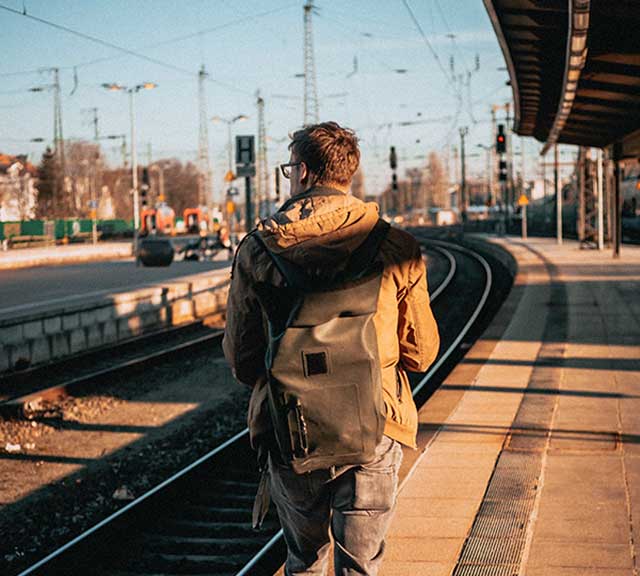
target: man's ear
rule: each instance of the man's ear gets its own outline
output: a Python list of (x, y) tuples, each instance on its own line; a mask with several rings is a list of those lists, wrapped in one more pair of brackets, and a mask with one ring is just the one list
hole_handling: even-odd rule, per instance
[(301, 172), (300, 179), (302, 183), (306, 183), (309, 181), (310, 173), (310, 172), (306, 163), (302, 161), (300, 168), (301, 168)]

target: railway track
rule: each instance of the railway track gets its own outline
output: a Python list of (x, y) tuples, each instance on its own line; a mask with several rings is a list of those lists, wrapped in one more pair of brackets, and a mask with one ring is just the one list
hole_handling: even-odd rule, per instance
[[(262, 530), (256, 532), (251, 529), (251, 506), (257, 486), (257, 472), (246, 429), (189, 466), (22, 572), (20, 576), (39, 574), (89, 574), (119, 576), (174, 574), (215, 574), (219, 575), (272, 574), (283, 560), (284, 546), (275, 513), (271, 511)], [(448, 264), (447, 273), (431, 295), (434, 312), (439, 307), (446, 289), (453, 284), (452, 291), (468, 274), (456, 274), (462, 260), (473, 258), (478, 270), (483, 270), (485, 277), (480, 297), (474, 304), (470, 315), (465, 308), (465, 323), (456, 322), (456, 329), (449, 329), (449, 320), (443, 339), (446, 345), (433, 367), (414, 384), (414, 396), (426, 398), (429, 390), (447, 368), (477, 320), (488, 299), (492, 285), (492, 273), (486, 259), (468, 249), (440, 241), (428, 241), (425, 245), (427, 251)], [(443, 304), (442, 310), (450, 308)]]
[(115, 375), (141, 369), (159, 360), (169, 360), (187, 351), (202, 347), (221, 341), (223, 330), (207, 327), (201, 320), (185, 325), (171, 328), (138, 337), (103, 350), (91, 351), (51, 365), (40, 366), (24, 371), (4, 375), (0, 379), (0, 417), (29, 417), (37, 405), (56, 401), (80, 391), (84, 392), (104, 384), (107, 379)]

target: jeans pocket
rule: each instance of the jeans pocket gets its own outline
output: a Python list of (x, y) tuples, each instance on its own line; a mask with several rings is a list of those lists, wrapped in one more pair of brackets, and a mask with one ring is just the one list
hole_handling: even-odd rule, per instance
[(285, 499), (297, 508), (303, 510), (314, 506), (328, 479), (328, 472), (322, 470), (318, 470), (308, 473), (302, 474), (298, 474), (290, 467), (274, 462), (272, 458), (269, 458), (269, 469), (272, 499), (277, 500)]
[(397, 470), (390, 468), (374, 471), (360, 470), (355, 472), (354, 477), (353, 509), (364, 511), (385, 511), (389, 510), (394, 506), (397, 484)]

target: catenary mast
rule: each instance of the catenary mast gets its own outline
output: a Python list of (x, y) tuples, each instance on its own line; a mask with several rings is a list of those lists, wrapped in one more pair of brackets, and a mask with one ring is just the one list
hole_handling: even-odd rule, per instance
[(319, 121), (319, 111), (317, 91), (316, 74), (313, 46), (312, 17), (312, 12), (314, 8), (312, 0), (308, 0), (304, 6), (304, 125), (308, 125)]
[(265, 116), (264, 109), (265, 105), (264, 100), (260, 95), (259, 89), (256, 93), (256, 103), (258, 111), (258, 141), (256, 162), (257, 166), (257, 200), (258, 208), (256, 212), (261, 218), (266, 217), (270, 207), (270, 181), (267, 156)]
[(208, 75), (203, 64), (200, 69), (198, 77), (199, 124), (198, 168), (199, 170), (199, 206), (205, 207), (212, 203), (212, 192), (211, 188), (212, 178), (209, 155), (209, 145), (207, 115), (207, 107), (205, 87), (205, 81)]

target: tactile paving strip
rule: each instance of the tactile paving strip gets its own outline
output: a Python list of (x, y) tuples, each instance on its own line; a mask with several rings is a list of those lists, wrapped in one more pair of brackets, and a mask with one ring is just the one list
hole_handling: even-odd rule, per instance
[[(548, 446), (551, 424), (560, 384), (560, 371), (556, 369), (563, 365), (567, 328), (566, 287), (558, 282), (551, 285), (549, 306), (557, 307), (547, 318), (543, 340), (533, 372), (513, 423), (511, 432), (497, 463), (481, 504), (452, 576), (518, 576), (526, 542), (527, 527), (538, 491), (544, 453)], [(557, 272), (552, 265), (546, 264), (552, 278), (557, 276)]]
[(460, 570), (455, 572), (456, 575), (463, 576), (518, 576), (519, 572), (519, 566), (517, 565), (489, 566), (483, 565), (465, 565)]
[[(529, 396), (525, 394), (513, 424), (514, 431), (499, 458), (481, 504), (452, 576), (517, 576), (526, 542), (527, 527), (538, 490), (544, 451), (549, 436), (555, 398), (553, 394), (541, 396), (535, 393)], [(550, 379), (543, 368), (543, 374), (545, 389), (551, 391), (558, 388), (558, 379)], [(537, 379), (535, 369), (528, 387), (540, 389), (541, 381)], [(543, 344), (541, 354), (546, 350)]]
[(525, 547), (527, 523), (534, 505), (542, 463), (542, 452), (511, 452), (505, 449), (500, 457), (488, 486), (484, 499), (462, 551), (453, 576), (469, 576), (473, 574), (508, 576), (518, 573), (518, 567)]

